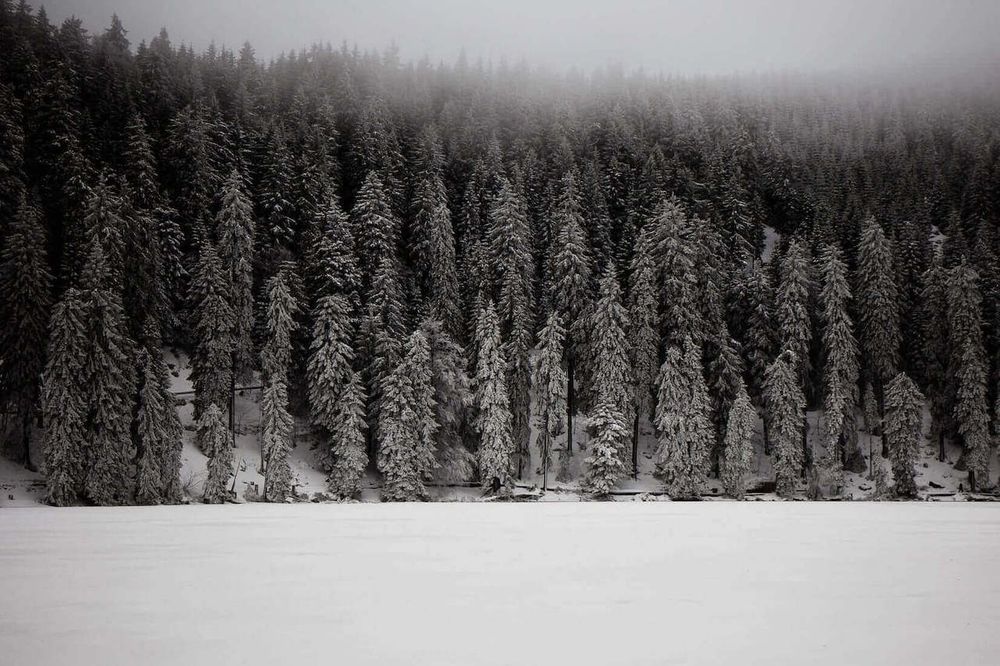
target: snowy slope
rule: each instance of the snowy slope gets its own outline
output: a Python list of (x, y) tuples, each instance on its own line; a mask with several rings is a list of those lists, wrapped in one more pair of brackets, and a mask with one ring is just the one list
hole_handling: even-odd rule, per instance
[(1000, 644), (1000, 518), (992, 504), (729, 503), (702, 503), (497, 505), (432, 504), (274, 505), (0, 510), (0, 554), (4, 611), (0, 618), (0, 663), (45, 666), (80, 663), (123, 666), (251, 664), (452, 665), (564, 664), (585, 665), (739, 664), (796, 665), (883, 664), (977, 666), (995, 663)]

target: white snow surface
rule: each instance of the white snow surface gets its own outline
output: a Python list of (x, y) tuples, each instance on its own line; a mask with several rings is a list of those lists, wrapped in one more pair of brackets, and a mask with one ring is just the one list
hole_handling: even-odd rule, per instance
[(7, 664), (193, 665), (206, 664), (497, 665), (832, 664), (995, 664), (1000, 642), (1000, 517), (993, 503), (661, 503), (435, 504), (324, 504), (0, 510), (0, 577), (4, 611), (0, 617), (0, 662)]

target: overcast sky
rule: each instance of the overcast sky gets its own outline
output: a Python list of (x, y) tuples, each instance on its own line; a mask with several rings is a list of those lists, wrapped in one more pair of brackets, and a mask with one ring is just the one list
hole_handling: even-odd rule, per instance
[(609, 63), (667, 73), (700, 74), (782, 70), (880, 69), (902, 65), (947, 65), (970, 57), (995, 59), (1000, 53), (1000, 0), (409, 0), (47, 0), (44, 4), (53, 23), (75, 13), (91, 31), (102, 31), (115, 11), (122, 18), (134, 46), (166, 26), (174, 43), (186, 42), (200, 49), (212, 42), (236, 48), (248, 39), (263, 59), (316, 42), (357, 44), (361, 49), (383, 48), (395, 41), (404, 60), (427, 57), (452, 62), (463, 46), (471, 58), (519, 60), (554, 69), (577, 67), (586, 71)]

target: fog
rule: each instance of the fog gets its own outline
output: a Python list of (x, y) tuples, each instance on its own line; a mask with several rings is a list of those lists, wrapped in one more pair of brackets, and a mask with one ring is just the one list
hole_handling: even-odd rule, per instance
[(201, 49), (213, 42), (235, 48), (248, 39), (264, 59), (317, 42), (348, 43), (363, 49), (382, 49), (395, 42), (402, 58), (452, 62), (464, 47), (470, 59), (518, 62), (564, 71), (574, 67), (586, 71), (608, 64), (671, 74), (719, 74), (756, 71), (882, 70), (899, 67), (948, 66), (967, 61), (996, 61), (1000, 50), (1000, 3), (995, 0), (841, 0), (635, 0), (616, 2), (609, 0), (436, 0), (423, 2), (400, 0), (48, 0), (44, 5), (54, 23), (76, 14), (90, 31), (102, 31), (115, 11), (121, 18), (134, 45), (155, 35), (165, 25), (175, 43), (185, 42)]

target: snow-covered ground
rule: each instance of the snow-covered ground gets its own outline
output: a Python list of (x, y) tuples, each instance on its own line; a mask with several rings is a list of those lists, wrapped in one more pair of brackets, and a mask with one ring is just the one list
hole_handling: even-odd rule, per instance
[(276, 664), (426, 665), (589, 664), (833, 664), (982, 665), (996, 663), (1000, 643), (1000, 515), (991, 503), (730, 503), (678, 503), (261, 505), (128, 508), (20, 509), (0, 511), (0, 663), (37, 665)]

